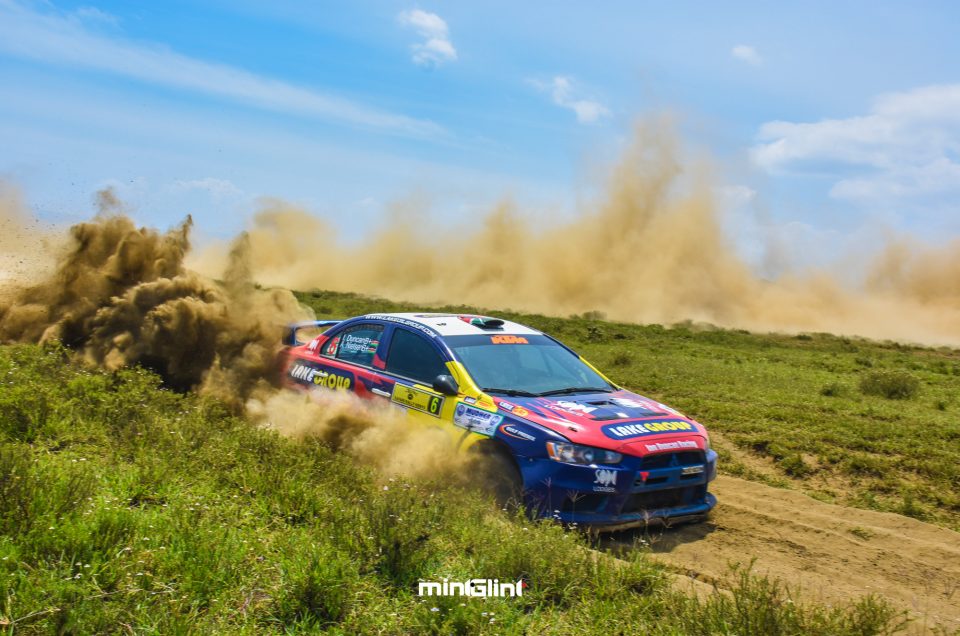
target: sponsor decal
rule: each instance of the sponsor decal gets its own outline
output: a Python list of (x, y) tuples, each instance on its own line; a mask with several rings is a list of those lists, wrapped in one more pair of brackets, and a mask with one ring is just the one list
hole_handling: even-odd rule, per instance
[(526, 417), (529, 415), (529, 411), (519, 406), (506, 402), (502, 401), (498, 403), (499, 407), (519, 417)]
[(682, 420), (653, 420), (640, 423), (628, 424), (607, 425), (602, 428), (603, 433), (608, 437), (615, 439), (626, 439), (648, 435), (673, 432), (694, 432), (696, 429), (692, 423)]
[(418, 322), (400, 317), (382, 314), (369, 314), (364, 318), (375, 320), (380, 320), (403, 325), (419, 331), (431, 338), (436, 338), (438, 334), (432, 329)]
[(588, 415), (597, 409), (596, 407), (592, 407), (584, 404), (565, 400), (560, 400), (549, 405), (551, 408), (558, 409), (578, 414)]
[(695, 466), (688, 466), (681, 468), (681, 475), (689, 475), (700, 474), (704, 472), (704, 465), (697, 465)]
[(610, 402), (624, 408), (630, 408), (643, 409), (655, 413), (658, 411), (653, 404), (639, 400), (628, 398), (623, 398), (616, 397), (610, 398)]
[(681, 440), (681, 441), (657, 443), (653, 444), (646, 444), (645, 447), (648, 452), (654, 452), (685, 449), (699, 449), (697, 442), (690, 440)]
[(418, 596), (460, 596), (481, 598), (492, 597), (522, 597), (523, 590), (528, 584), (520, 578), (514, 583), (502, 583), (497, 579), (471, 579), (463, 582), (451, 581), (445, 578), (440, 582), (419, 581), (418, 586)]
[(455, 425), (483, 435), (492, 436), (498, 425), (503, 421), (503, 416), (476, 408), (468, 405), (461, 402), (457, 404), (454, 415), (453, 421)]
[(398, 383), (394, 385), (391, 399), (393, 402), (410, 409), (420, 411), (439, 418), (444, 401), (442, 396)]
[(536, 441), (535, 437), (520, 429), (510, 424), (502, 424), (499, 429), (502, 434), (518, 439), (526, 441)]
[(601, 492), (616, 492), (617, 471), (610, 469), (597, 469), (595, 472), (594, 491)]
[(497, 335), (491, 336), (491, 344), (530, 344), (526, 337), (506, 334), (504, 335)]
[(290, 377), (300, 381), (336, 390), (350, 390), (352, 386), (353, 380), (352, 376), (341, 375), (322, 369), (318, 369), (302, 364), (295, 364), (289, 371)]

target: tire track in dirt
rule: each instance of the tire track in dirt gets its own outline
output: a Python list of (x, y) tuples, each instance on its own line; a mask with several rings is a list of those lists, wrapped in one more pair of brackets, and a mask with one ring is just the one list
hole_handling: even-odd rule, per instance
[(648, 540), (653, 557), (694, 580), (723, 585), (732, 564), (753, 565), (753, 572), (782, 580), (801, 600), (833, 604), (875, 592), (896, 607), (908, 610), (915, 622), (909, 631), (920, 632), (941, 628), (950, 633), (960, 629), (960, 533), (891, 513), (883, 513), (822, 503), (801, 493), (721, 475), (711, 487), (720, 502), (708, 522), (678, 528), (616, 533), (603, 539), (604, 548), (614, 550), (633, 545), (640, 538)]

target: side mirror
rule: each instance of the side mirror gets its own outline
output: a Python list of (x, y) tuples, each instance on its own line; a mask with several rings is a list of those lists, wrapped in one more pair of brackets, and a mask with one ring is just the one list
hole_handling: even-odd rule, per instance
[(459, 387), (455, 379), (450, 375), (443, 374), (439, 375), (433, 380), (432, 387), (435, 391), (447, 396), (456, 396), (459, 392)]

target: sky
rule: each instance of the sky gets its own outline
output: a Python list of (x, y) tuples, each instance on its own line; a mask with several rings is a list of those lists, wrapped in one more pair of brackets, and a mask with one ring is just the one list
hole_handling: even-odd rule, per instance
[(166, 228), (192, 213), (203, 237), (225, 237), (243, 227), (263, 196), (291, 200), (332, 221), (348, 241), (371, 228), (385, 207), (413, 199), (443, 218), (480, 214), (506, 195), (527, 208), (563, 216), (591, 197), (630, 136), (634, 121), (669, 112), (687, 149), (710, 160), (727, 229), (747, 258), (760, 259), (756, 244), (770, 235), (789, 245), (797, 262), (837, 259), (891, 233), (907, 233), (935, 243), (960, 233), (960, 5), (949, 2), (606, 2), (314, 2), (229, 0), (143, 2), (0, 0), (0, 177), (17, 185), (39, 217), (65, 223), (88, 217), (96, 190), (112, 185), (141, 223)]

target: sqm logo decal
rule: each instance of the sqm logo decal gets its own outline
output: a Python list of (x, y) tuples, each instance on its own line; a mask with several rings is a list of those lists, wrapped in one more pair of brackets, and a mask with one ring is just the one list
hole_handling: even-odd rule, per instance
[(524, 588), (528, 585), (520, 578), (514, 583), (500, 583), (498, 579), (473, 579), (462, 582), (452, 582), (444, 578), (442, 582), (430, 582), (420, 581), (418, 585), (418, 596), (456, 596), (479, 597), (522, 597)]
[(615, 470), (607, 469), (597, 469), (595, 472), (595, 484), (606, 487), (612, 487), (616, 485), (617, 473)]

